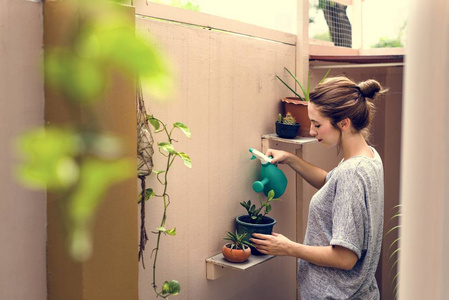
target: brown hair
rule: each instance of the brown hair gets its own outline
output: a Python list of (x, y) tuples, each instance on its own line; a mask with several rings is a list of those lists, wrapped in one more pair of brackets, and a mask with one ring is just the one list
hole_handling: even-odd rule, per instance
[(369, 135), (369, 126), (374, 115), (375, 111), (375, 107), (372, 101), (380, 94), (386, 92), (376, 80), (370, 79), (358, 84), (345, 77), (328, 78), (318, 85), (313, 92), (310, 93), (310, 102), (316, 105), (318, 109), (326, 118), (330, 119), (331, 124), (337, 129), (340, 130), (337, 123), (346, 118), (350, 119), (353, 127), (356, 132), (361, 132), (368, 141)]

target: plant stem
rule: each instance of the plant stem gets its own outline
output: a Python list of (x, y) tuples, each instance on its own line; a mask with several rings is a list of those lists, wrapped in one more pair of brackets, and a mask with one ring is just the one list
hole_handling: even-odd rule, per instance
[[(168, 204), (167, 200), (168, 194), (167, 195), (168, 179), (168, 173), (172, 162), (170, 161), (173, 155), (173, 154), (169, 153), (167, 158), (167, 162), (165, 171), (164, 176), (164, 188), (162, 196), (164, 204), (164, 209), (160, 227), (164, 227), (166, 222), (167, 216), (167, 212)], [(165, 298), (161, 293), (157, 291), (156, 278), (156, 269), (158, 253), (160, 244), (160, 240), (162, 231), (158, 231), (157, 236), (158, 234), (157, 241), (155, 251), (155, 255), (153, 263), (153, 287), (156, 294)], [(171, 134), (167, 130), (166, 125), (161, 122), (164, 126), (164, 130), (167, 134), (169, 143), (172, 143)]]

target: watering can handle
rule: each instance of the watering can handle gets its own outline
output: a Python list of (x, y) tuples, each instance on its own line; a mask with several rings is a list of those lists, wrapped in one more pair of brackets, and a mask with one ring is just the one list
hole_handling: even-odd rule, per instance
[(261, 162), (262, 164), (271, 163), (272, 159), (272, 157), (269, 157), (257, 150), (252, 148), (249, 149), (249, 150), (253, 155), (251, 159), (253, 159), (258, 158)]

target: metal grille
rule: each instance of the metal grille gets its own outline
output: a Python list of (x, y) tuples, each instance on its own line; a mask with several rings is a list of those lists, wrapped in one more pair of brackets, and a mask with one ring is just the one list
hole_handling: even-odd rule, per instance
[(334, 46), (345, 47), (352, 48), (352, 34), (351, 23), (348, 14), (348, 7), (343, 4), (328, 0), (310, 0), (309, 4), (310, 10), (310, 19), (309, 34), (310, 38), (332, 42)]

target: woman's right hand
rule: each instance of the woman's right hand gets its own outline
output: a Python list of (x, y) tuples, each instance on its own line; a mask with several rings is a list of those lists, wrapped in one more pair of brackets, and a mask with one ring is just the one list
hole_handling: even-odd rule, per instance
[(273, 158), (271, 162), (273, 164), (279, 163), (281, 164), (286, 163), (288, 164), (290, 162), (290, 158), (292, 154), (288, 152), (282, 150), (268, 149), (265, 155), (269, 157), (272, 156), (272, 158)]

